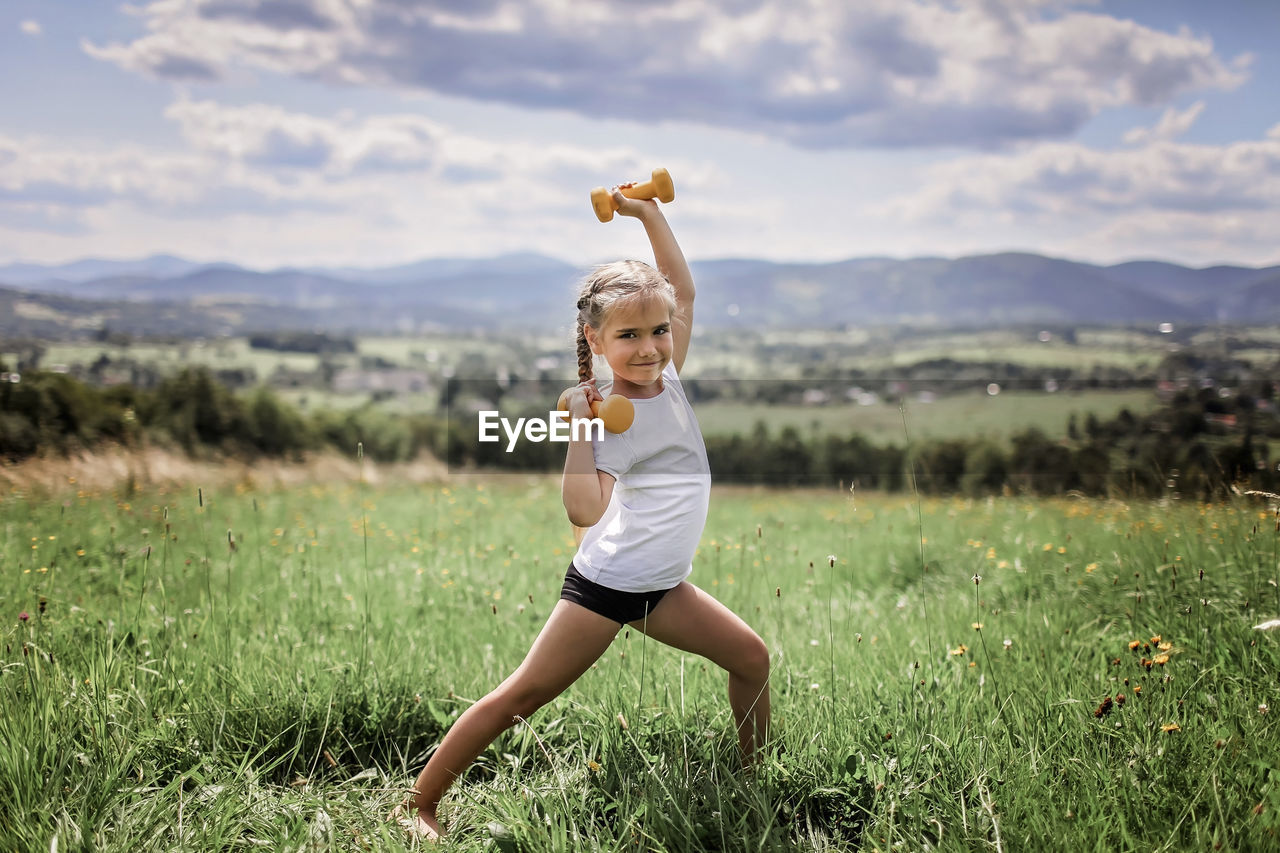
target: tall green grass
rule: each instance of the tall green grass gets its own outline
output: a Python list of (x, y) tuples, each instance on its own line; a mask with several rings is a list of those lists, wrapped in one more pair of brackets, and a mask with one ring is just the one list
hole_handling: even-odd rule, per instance
[[(445, 799), (446, 850), (1275, 849), (1280, 818), (1279, 634), (1251, 627), (1280, 613), (1279, 537), (1274, 510), (1261, 502), (1218, 505), (1005, 499), (976, 501), (718, 489), (692, 578), (752, 623), (773, 650), (774, 754), (751, 775), (741, 772), (722, 671), (624, 630), (604, 658), (565, 695), (498, 739)], [(536, 478), (427, 487), (319, 486), (292, 490), (7, 496), (0, 503), (0, 673), (0, 850), (413, 849), (386, 817), (457, 713), (516, 667), (553, 606), (573, 548), (554, 479)]]

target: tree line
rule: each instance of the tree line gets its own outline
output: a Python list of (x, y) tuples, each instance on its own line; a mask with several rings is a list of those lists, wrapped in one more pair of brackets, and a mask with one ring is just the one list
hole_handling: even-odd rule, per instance
[[(1227, 398), (1212, 388), (1181, 390), (1159, 409), (1141, 416), (1125, 410), (1107, 421), (1087, 414), (1082, 425), (1073, 415), (1064, 439), (1055, 439), (1034, 428), (1020, 430), (1004, 443), (980, 436), (880, 445), (860, 435), (810, 437), (789, 426), (775, 433), (761, 421), (745, 434), (705, 436), (709, 460), (715, 481), (769, 485), (835, 487), (980, 496), (1005, 493), (1047, 495), (1077, 492), (1089, 495), (1159, 496), (1173, 494), (1204, 500), (1226, 497), (1233, 487), (1277, 492), (1277, 467), (1268, 440), (1280, 438), (1272, 382), (1260, 379), (1240, 386)], [(480, 443), (473, 411), (461, 411), (454, 417), (391, 414), (373, 407), (304, 414), (262, 386), (242, 397), (233, 393), (204, 367), (188, 367), (148, 389), (123, 384), (99, 389), (64, 374), (41, 371), (23, 373), (16, 383), (0, 363), (0, 457), (13, 462), (42, 453), (63, 453), (110, 443), (130, 447), (157, 444), (198, 456), (280, 457), (299, 460), (305, 453), (329, 449), (354, 454), (358, 444), (371, 459), (392, 464), (430, 453), (455, 469), (554, 471), (563, 467), (564, 444), (522, 442), (518, 452), (507, 453), (505, 441)]]
[(443, 425), (437, 418), (396, 416), (368, 407), (347, 412), (324, 411), (307, 416), (263, 386), (239, 397), (204, 367), (187, 367), (148, 389), (126, 384), (97, 388), (65, 374), (43, 371), (23, 372), (17, 382), (4, 381), (10, 374), (0, 363), (0, 458), (14, 462), (42, 453), (64, 453), (111, 443), (132, 448), (154, 443), (199, 457), (238, 456), (242, 458), (273, 457), (299, 459), (307, 452), (333, 448), (354, 453), (360, 443), (369, 457), (384, 462), (404, 461), (443, 447)]

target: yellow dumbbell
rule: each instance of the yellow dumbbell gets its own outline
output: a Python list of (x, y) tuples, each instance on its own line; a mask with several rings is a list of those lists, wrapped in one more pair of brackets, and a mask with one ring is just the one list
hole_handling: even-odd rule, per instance
[[(675, 194), (673, 182), (666, 168), (653, 169), (651, 180), (639, 183), (633, 182), (619, 185), (618, 189), (626, 197), (636, 199), (650, 199), (655, 198), (664, 203), (672, 202)], [(590, 195), (593, 208), (601, 222), (609, 222), (618, 208), (609, 190), (602, 187), (597, 187), (592, 190)]]
[[(633, 424), (635, 413), (634, 406), (630, 399), (618, 394), (612, 394), (602, 401), (598, 400), (592, 401), (591, 406), (592, 416), (601, 420), (606, 430), (614, 434), (625, 432)], [(557, 410), (564, 412), (569, 412), (567, 398), (571, 388), (562, 393), (557, 403)]]

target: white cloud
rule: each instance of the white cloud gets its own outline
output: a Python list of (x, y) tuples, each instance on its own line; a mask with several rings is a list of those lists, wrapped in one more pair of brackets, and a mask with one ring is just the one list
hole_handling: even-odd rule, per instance
[(921, 188), (874, 206), (881, 215), (904, 226), (925, 229), (943, 227), (983, 234), (1038, 232), (1057, 244), (1056, 252), (1091, 258), (1157, 256), (1206, 260), (1275, 260), (1274, 235), (1280, 228), (1280, 214), (1273, 202), (1280, 194), (1280, 134), (1219, 145), (1191, 144), (1155, 139), (1137, 148), (1099, 150), (1075, 143), (1043, 143), (1008, 156), (980, 155), (960, 157), (928, 168), (918, 181)]
[(31, 19), (21, 21), (20, 26), (20, 31), (29, 36), (39, 36), (43, 32), (42, 27), (38, 21)]
[(203, 169), (199, 158), (178, 154), (160, 155), (133, 147), (124, 147), (108, 152), (89, 152), (61, 147), (42, 139), (18, 140), (0, 136), (0, 201), (71, 209), (89, 207), (120, 199), (162, 204), (177, 203), (194, 198), (196, 193), (189, 178), (197, 178)]
[[(259, 200), (323, 201), (328, 194), (385, 177), (401, 182), (416, 178), (475, 194), (528, 192), (553, 198), (561, 188), (575, 197), (607, 175), (624, 176), (642, 174), (641, 154), (624, 146), (593, 148), (570, 145), (541, 145), (515, 140), (492, 140), (459, 132), (414, 114), (324, 117), (288, 111), (271, 105), (228, 106), (214, 102), (183, 99), (172, 104), (164, 114), (177, 123), (192, 150), (178, 153), (124, 146), (108, 151), (80, 150), (42, 139), (21, 140), (0, 136), (0, 199), (84, 207), (124, 199), (158, 205), (197, 206), (201, 200), (231, 190), (241, 192), (249, 209)], [(689, 163), (683, 175), (688, 180), (709, 172), (709, 166)]]
[[(621, 229), (606, 230), (592, 216), (587, 191), (595, 184), (646, 175), (651, 162), (627, 146), (591, 147), (481, 138), (413, 114), (325, 117), (292, 112), (262, 104), (239, 106), (184, 99), (173, 103), (165, 113), (181, 130), (190, 150), (174, 152), (126, 146), (105, 150), (74, 149), (51, 139), (0, 137), (0, 230), (24, 234), (8, 240), (27, 256), (74, 234), (76, 248), (64, 252), (81, 255), (100, 242), (118, 256), (130, 242), (207, 257), (214, 238), (231, 228), (245, 246), (225, 256), (248, 262), (368, 262), (370, 257), (408, 259), (434, 254), (489, 254), (498, 251), (540, 249), (554, 254), (582, 244), (606, 245)], [(680, 187), (696, 199), (699, 187), (722, 179), (713, 163), (677, 159), (668, 163)], [(716, 202), (694, 200), (685, 205), (693, 216), (720, 217)], [(377, 255), (361, 254), (376, 245)]]
[(291, 168), (318, 173), (329, 172), (337, 168), (343, 156), (340, 150), (346, 140), (336, 122), (309, 115), (288, 112), (278, 107), (260, 104), (238, 107), (227, 107), (214, 102), (182, 100), (170, 106), (164, 115), (178, 123), (185, 138), (196, 149), (265, 167)]
[(1154, 127), (1135, 127), (1124, 134), (1123, 141), (1128, 144), (1145, 144), (1157, 141), (1170, 141), (1184, 134), (1194, 123), (1202, 112), (1205, 105), (1203, 101), (1197, 101), (1185, 110), (1179, 111), (1172, 107), (1166, 109)]
[[(381, 173), (415, 174), (473, 188), (483, 182), (505, 190), (526, 186), (543, 191), (566, 177), (569, 185), (601, 180), (601, 175), (631, 175), (644, 168), (639, 153), (626, 147), (596, 148), (572, 145), (541, 145), (514, 139), (494, 140), (461, 132), (420, 115), (406, 113), (356, 117), (345, 113), (331, 118), (289, 111), (270, 105), (227, 106), (216, 102), (182, 99), (171, 105), (164, 114), (179, 124), (184, 137), (193, 148), (217, 158), (298, 180), (300, 176), (333, 184)], [(695, 174), (706, 168), (694, 166), (690, 171)]]
[(1210, 216), (1183, 211), (1130, 213), (1096, 224), (1083, 239), (1066, 247), (1084, 252), (1086, 244), (1106, 246), (1114, 256), (1141, 256), (1154, 257), (1167, 256), (1168, 247), (1176, 245), (1181, 256), (1199, 258), (1204, 262), (1241, 262), (1276, 263), (1275, 235), (1280, 224), (1280, 216), (1271, 211), (1247, 212), (1239, 211)]
[(1011, 156), (980, 155), (957, 158), (931, 168), (923, 183), (926, 188), (894, 200), (885, 208), (910, 221), (951, 216), (959, 212), (1011, 211), (1020, 215), (1051, 216), (1080, 213), (1179, 211), (1196, 215), (1224, 211), (1255, 211), (1272, 207), (1280, 189), (1280, 139), (1271, 138), (1218, 145), (1197, 145), (1159, 140), (1135, 149), (1099, 150), (1076, 143), (1043, 143)]
[(916, 167), (887, 152), (800, 152), (728, 132), (698, 131), (700, 148), (717, 154), (659, 159), (626, 143), (598, 145), (479, 135), (416, 113), (311, 115), (266, 104), (234, 105), (182, 98), (165, 110), (187, 145), (178, 151), (132, 145), (92, 149), (53, 139), (0, 137), (0, 255), (54, 258), (171, 252), (252, 264), (386, 263), (432, 256), (534, 250), (585, 261), (647, 253), (642, 233), (628, 223), (600, 225), (590, 213), (585, 190), (665, 164), (677, 179), (678, 199), (667, 211), (690, 255), (814, 259), (876, 254), (911, 255), (970, 253), (1012, 248), (1098, 260), (1151, 256), (1190, 262), (1276, 262), (1274, 235), (1280, 228), (1280, 124), (1262, 138), (1221, 145), (1194, 145), (1155, 136), (1191, 123), (1193, 106), (1157, 123), (1147, 141), (1117, 150), (1098, 150), (1078, 143), (1039, 143), (1001, 154), (971, 154)]
[(1182, 93), (1237, 86), (1247, 77), (1248, 57), (1225, 64), (1206, 37), (1164, 32), (1110, 16), (1076, 10), (1080, 3), (1048, 0), (956, 4), (942, 0), (800, 0), (787, 4), (737, 0), (696, 0), (638, 5), (620, 0), (499, 2), (379, 0), (159, 0), (137, 10), (150, 32), (131, 42), (83, 46), (92, 55), (140, 73), (175, 80), (216, 80), (239, 66), (351, 85), (416, 89), (531, 108), (566, 108), (584, 115), (649, 121), (678, 120), (763, 133), (804, 146), (931, 145), (992, 147), (1019, 140), (1066, 137), (1104, 108), (1161, 104)]

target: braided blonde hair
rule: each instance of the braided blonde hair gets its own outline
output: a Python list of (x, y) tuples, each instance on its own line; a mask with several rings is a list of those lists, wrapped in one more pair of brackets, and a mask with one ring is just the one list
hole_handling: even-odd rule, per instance
[(576, 339), (579, 382), (587, 381), (593, 377), (593, 355), (585, 333), (585, 327), (590, 326), (598, 333), (602, 331), (613, 311), (620, 306), (637, 304), (655, 298), (661, 299), (672, 312), (677, 306), (674, 288), (667, 278), (650, 265), (640, 261), (623, 260), (596, 267), (578, 287), (577, 335)]

